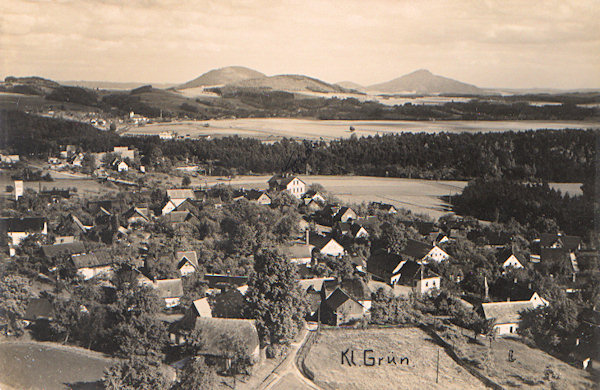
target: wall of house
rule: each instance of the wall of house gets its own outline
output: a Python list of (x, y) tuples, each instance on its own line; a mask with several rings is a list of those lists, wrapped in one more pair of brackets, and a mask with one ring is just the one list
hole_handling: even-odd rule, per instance
[(89, 268), (90, 267), (82, 268), (78, 269), (77, 273), (81, 276), (86, 280), (90, 279), (102, 274), (103, 275), (110, 275), (112, 272), (112, 268), (111, 264), (106, 266)]
[(180, 302), (180, 298), (178, 297), (174, 297), (170, 298), (164, 298), (165, 304), (167, 308), (178, 306)]
[(185, 263), (180, 269), (180, 274), (183, 276), (188, 275), (195, 272), (196, 270), (194, 266), (188, 263)]
[(305, 184), (301, 181), (297, 179), (294, 179), (288, 184), (286, 189), (292, 195), (300, 199), (305, 192), (306, 192), (306, 188)]
[(332, 256), (341, 256), (345, 253), (344, 247), (340, 245), (333, 241), (331, 241), (323, 247), (320, 251), (322, 254)]
[(516, 257), (513, 255), (511, 255), (503, 264), (504, 269), (505, 268), (510, 267), (520, 268), (524, 268), (523, 267)]
[(355, 301), (349, 299), (338, 308), (335, 313), (336, 321), (335, 325), (341, 325), (352, 321), (357, 320), (363, 317), (363, 307)]
[(509, 335), (516, 334), (517, 329), (519, 324), (515, 323), (509, 323), (507, 324), (498, 324), (494, 326), (494, 330), (498, 336), (506, 335)]
[(441, 281), (440, 277), (434, 277), (432, 278), (425, 278), (422, 280), (418, 280), (416, 286), (416, 293), (419, 294), (424, 294), (435, 289), (440, 289), (441, 285)]
[(437, 247), (434, 247), (427, 255), (424, 259), (425, 260), (432, 260), (438, 262), (445, 261), (448, 257), (448, 256), (444, 251)]

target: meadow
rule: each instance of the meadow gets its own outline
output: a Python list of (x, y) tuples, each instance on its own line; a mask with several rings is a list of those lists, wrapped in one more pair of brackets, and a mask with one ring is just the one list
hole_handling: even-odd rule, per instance
[[(314, 382), (323, 389), (407, 389), (411, 388), (426, 389), (482, 389), (486, 386), (460, 366), (424, 332), (417, 328), (389, 328), (385, 329), (359, 329), (327, 330), (322, 331), (316, 344), (312, 346), (305, 360), (306, 367), (314, 373)], [(341, 353), (349, 348), (355, 351), (356, 366), (349, 366), (346, 361), (342, 366)], [(363, 357), (365, 349), (371, 349), (367, 356), (373, 355), (377, 358), (374, 366), (365, 366)], [(436, 384), (436, 370), (439, 351), (439, 378)], [(394, 355), (398, 364), (388, 363), (388, 357)], [(408, 363), (399, 364), (400, 357), (408, 357)], [(380, 366), (378, 357), (385, 357)], [(371, 362), (367, 357), (367, 365)]]
[[(600, 128), (600, 123), (596, 122), (576, 121), (376, 121), (360, 120), (356, 121), (340, 120), (323, 121), (308, 119), (274, 118), (246, 118), (200, 121), (175, 121), (164, 123), (155, 123), (129, 129), (122, 134), (129, 135), (157, 135), (163, 131), (174, 132), (181, 136), (198, 137), (219, 137), (234, 136), (249, 137), (267, 141), (275, 141), (284, 137), (297, 139), (320, 140), (330, 140), (355, 136), (370, 136), (408, 132), (416, 133), (421, 132), (431, 133), (448, 132), (489, 132), (520, 131), (544, 129), (591, 128), (596, 129)], [(351, 132), (350, 127), (355, 128)]]

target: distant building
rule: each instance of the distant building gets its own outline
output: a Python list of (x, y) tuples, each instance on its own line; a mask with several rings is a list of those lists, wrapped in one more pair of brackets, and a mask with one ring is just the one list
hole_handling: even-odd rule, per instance
[(109, 253), (105, 251), (96, 251), (94, 252), (77, 254), (71, 255), (71, 260), (77, 270), (77, 274), (81, 276), (85, 281), (99, 276), (112, 276), (113, 270), (112, 268), (113, 260)]
[(41, 217), (25, 217), (21, 218), (0, 218), (0, 240), (6, 241), (2, 244), (10, 246), (9, 247), (11, 257), (16, 254), (16, 247), (20, 245), (21, 241), (30, 235), (37, 234), (47, 235), (48, 229), (46, 219)]
[(23, 181), (21, 180), (14, 180), (13, 184), (15, 200), (17, 200), (24, 195), (24, 188)]
[(321, 322), (331, 325), (336, 326), (360, 320), (364, 315), (364, 307), (355, 299), (341, 289), (337, 287), (321, 304), (319, 309)]
[(284, 191), (288, 191), (290, 194), (299, 199), (303, 196), (306, 191), (306, 183), (304, 182), (296, 176), (284, 174), (275, 175), (269, 179), (268, 183), (269, 185), (269, 190), (277, 192)]

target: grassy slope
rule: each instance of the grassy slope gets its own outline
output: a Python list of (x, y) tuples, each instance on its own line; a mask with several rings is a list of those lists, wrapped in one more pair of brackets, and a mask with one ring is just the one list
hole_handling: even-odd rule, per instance
[(54, 346), (49, 343), (17, 342), (19, 343), (0, 343), (0, 383), (19, 389), (42, 389), (49, 390), (70, 388), (76, 384), (78, 389), (99, 389), (103, 387), (97, 383), (102, 377), (104, 369), (111, 365), (111, 360), (99, 354), (73, 347)]
[[(467, 389), (484, 388), (483, 384), (458, 365), (419, 328), (391, 328), (389, 329), (369, 329), (365, 330), (353, 329), (324, 331), (321, 335), (318, 343), (312, 346), (305, 361), (308, 368), (315, 373), (315, 382), (324, 388), (357, 389), (406, 389), (410, 388), (429, 389)], [(366, 348), (373, 349), (376, 356), (387, 356), (392, 354), (397, 357), (409, 357), (409, 365), (388, 365), (387, 363), (373, 367), (349, 366), (340, 364), (341, 352), (350, 347), (358, 352), (354, 353), (362, 356), (362, 350)], [(436, 364), (438, 349), (440, 369), (438, 385), (436, 382)], [(360, 364), (363, 358), (355, 359)]]

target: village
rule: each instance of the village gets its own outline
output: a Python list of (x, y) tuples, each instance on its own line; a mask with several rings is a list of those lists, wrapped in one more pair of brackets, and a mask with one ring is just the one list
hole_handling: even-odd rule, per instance
[[(169, 383), (185, 383), (191, 371), (201, 376), (210, 371), (215, 388), (224, 383), (250, 388), (276, 388), (284, 384), (270, 373), (268, 360), (283, 361), (305, 349), (317, 348), (320, 339), (334, 328), (341, 332), (398, 325), (419, 327), (436, 335), (441, 346), (452, 348), (458, 365), (468, 366), (484, 387), (496, 382), (489, 357), (495, 343), (535, 337), (535, 324), (528, 324), (528, 334), (519, 330), (527, 312), (562, 313), (549, 308), (569, 306), (592, 288), (579, 275), (597, 255), (581, 237), (550, 230), (529, 239), (513, 226), (482, 222), (450, 213), (436, 221), (386, 203), (343, 204), (318, 184), (308, 186), (299, 174), (277, 173), (267, 182), (268, 190), (234, 188), (224, 185), (193, 187), (185, 174), (180, 187), (146, 188), (138, 178), (147, 173), (137, 150), (118, 146), (105, 153), (83, 153), (71, 145), (65, 145), (59, 155), (47, 159), (49, 170), (85, 171), (100, 182), (111, 181), (119, 190), (94, 199), (66, 189), (26, 190), (22, 179), (14, 179), (5, 194), (1, 224), (4, 258), (3, 303), (0, 324), (4, 338), (30, 338), (80, 346), (139, 364), (133, 357), (168, 368), (156, 374)], [(557, 346), (567, 351), (569, 369), (591, 371), (598, 356), (594, 347), (600, 327), (600, 311), (587, 307), (572, 321), (571, 338), (558, 340)], [(534, 383), (549, 383), (560, 378), (556, 366), (531, 368)], [(468, 353), (453, 345), (461, 338), (481, 345), (482, 357), (467, 360)], [(323, 385), (309, 363), (296, 364), (297, 371), (316, 388)], [(24, 165), (18, 155), (2, 155), (4, 170), (13, 172), (15, 164)], [(103, 382), (119, 379), (111, 367)], [(201, 367), (193, 366), (199, 357), (203, 358)], [(188, 170), (172, 167), (179, 174)]]

